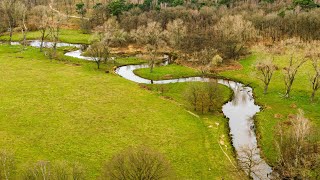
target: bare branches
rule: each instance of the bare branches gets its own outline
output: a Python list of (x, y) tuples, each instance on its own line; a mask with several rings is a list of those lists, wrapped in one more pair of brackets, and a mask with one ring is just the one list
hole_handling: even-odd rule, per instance
[(108, 60), (110, 53), (109, 46), (102, 41), (100, 42), (96, 42), (91, 45), (88, 49), (87, 51), (88, 53), (92, 58), (92, 60), (96, 62), (98, 70), (99, 68), (100, 70), (100, 65), (102, 61), (106, 62)]
[(263, 162), (259, 155), (259, 151), (258, 149), (253, 147), (249, 147), (245, 146), (240, 148), (239, 153), (238, 159), (239, 165), (241, 168), (242, 169), (247, 173), (248, 179), (250, 179), (254, 176), (260, 178), (259, 176), (260, 166), (262, 163)]
[(312, 87), (311, 101), (314, 101), (316, 92), (320, 89), (320, 73), (319, 60), (316, 56), (312, 61), (312, 65), (314, 70), (314, 74), (310, 77), (310, 80)]
[(4, 179), (7, 180), (12, 179), (15, 172), (15, 160), (13, 154), (10, 153), (6, 151), (1, 150), (3, 151), (0, 151), (0, 179)]
[(48, 18), (49, 16), (49, 11), (47, 7), (45, 6), (35, 6), (32, 11), (34, 14), (34, 20), (37, 22), (36, 25), (41, 34), (41, 41), (40, 48), (40, 52), (42, 52), (43, 48), (43, 44), (45, 37), (46, 32), (48, 28), (49, 22)]
[(285, 87), (285, 96), (286, 98), (290, 97), (290, 94), (292, 87), (294, 81), (299, 68), (308, 60), (304, 58), (299, 58), (295, 60), (293, 55), (291, 55), (288, 66), (287, 66), (283, 68)]
[(115, 156), (112, 160), (108, 162), (104, 168), (103, 173), (103, 179), (152, 179), (156, 180), (165, 179), (172, 177), (172, 171), (169, 162), (159, 153), (153, 151), (145, 147), (141, 147), (139, 148), (130, 148)]
[(135, 30), (131, 32), (132, 37), (138, 42), (142, 44), (145, 44), (145, 46), (151, 57), (149, 61), (150, 68), (150, 72), (152, 72), (154, 67), (155, 62), (157, 53), (158, 52), (161, 45), (165, 44), (164, 37), (164, 33), (159, 23), (157, 22), (150, 22), (145, 26), (140, 26)]
[(173, 49), (179, 49), (182, 47), (182, 43), (183, 37), (184, 39), (187, 34), (187, 28), (183, 20), (179, 19), (176, 19), (176, 20), (169, 22), (167, 25), (165, 33), (167, 39), (169, 43)]
[(293, 179), (297, 178), (302, 179), (310, 179), (310, 173), (314, 168), (319, 167), (319, 160), (320, 156), (319, 151), (319, 139), (312, 127), (308, 119), (304, 117), (304, 114), (302, 110), (299, 110), (298, 114), (293, 118), (284, 123), (279, 124), (277, 134), (276, 144), (278, 152), (278, 161), (275, 169), (280, 179), (286, 178), (287, 179)]
[(214, 112), (219, 107), (221, 107), (221, 92), (216, 82), (207, 82), (209, 83), (201, 84), (195, 83), (190, 85), (185, 94), (186, 99), (188, 100), (194, 111), (198, 111), (202, 113), (203, 114), (209, 112)]
[(264, 90), (264, 94), (266, 94), (271, 80), (274, 73), (278, 68), (273, 62), (273, 61), (268, 59), (266, 60), (260, 61), (256, 64), (255, 68), (260, 72), (260, 77), (258, 77), (264, 84), (265, 85)]
[(234, 16), (230, 15), (228, 16), (222, 17), (220, 21), (215, 25), (215, 32), (218, 36), (218, 38), (220, 45), (219, 49), (225, 56), (225, 58), (230, 59), (234, 59), (238, 58), (241, 53), (245, 50), (246, 43), (248, 43), (248, 42), (256, 37), (256, 31), (252, 23), (252, 22), (246, 20), (240, 15), (236, 15)]

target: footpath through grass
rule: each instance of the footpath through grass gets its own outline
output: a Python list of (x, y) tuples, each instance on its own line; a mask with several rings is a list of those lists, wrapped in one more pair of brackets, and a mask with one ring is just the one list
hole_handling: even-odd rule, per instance
[(154, 68), (152, 73), (150, 73), (150, 68), (146, 68), (134, 70), (134, 73), (139, 76), (147, 79), (154, 80), (168, 79), (181, 78), (186, 77), (197, 76), (201, 75), (200, 72), (194, 69), (180, 65), (172, 64), (167, 66), (156, 67)]
[(316, 102), (312, 103), (310, 101), (311, 89), (311, 85), (309, 81), (309, 75), (312, 71), (311, 62), (304, 64), (299, 70), (295, 81), (293, 85), (293, 89), (291, 93), (291, 98), (288, 99), (284, 98), (284, 82), (282, 70), (288, 63), (290, 57), (285, 55), (275, 57), (274, 60), (279, 67), (280, 71), (275, 72), (270, 84), (268, 94), (264, 95), (263, 92), (263, 84), (254, 73), (254, 64), (258, 61), (264, 59), (267, 55), (258, 50), (256, 50), (252, 55), (240, 61), (240, 62), (244, 69), (239, 70), (222, 72), (220, 75), (249, 84), (254, 90), (256, 102), (263, 106), (263, 110), (256, 115), (256, 123), (258, 135), (260, 139), (259, 143), (265, 156), (270, 163), (274, 163), (276, 160), (276, 154), (274, 141), (275, 133), (275, 126), (280, 122), (288, 119), (288, 115), (296, 114), (299, 108), (303, 110), (305, 114), (314, 124), (318, 129), (320, 126), (320, 113), (319, 109), (320, 105), (320, 93), (318, 96)]
[[(16, 172), (20, 173), (24, 165), (41, 160), (65, 160), (71, 162), (79, 162), (86, 166), (88, 179), (95, 179), (99, 174), (103, 163), (117, 153), (129, 146), (145, 145), (163, 153), (170, 160), (179, 179), (237, 179), (239, 175), (234, 170), (230, 163), (219, 147), (218, 142), (221, 135), (227, 135), (223, 127), (226, 122), (221, 116), (202, 118), (197, 118), (186, 111), (184, 107), (162, 98), (141, 88), (136, 84), (111, 73), (107, 74), (92, 67), (90, 63), (84, 64), (80, 66), (62, 61), (50, 61), (37, 49), (29, 47), (22, 52), (20, 46), (14, 46), (0, 45), (0, 148), (12, 151), (15, 155), (18, 168)], [(232, 157), (230, 144), (222, 147)], [(216, 122), (222, 124), (217, 127)]]
[[(62, 42), (78, 44), (89, 44), (89, 40), (91, 36), (90, 34), (83, 34), (80, 30), (62, 29), (60, 31), (59, 40)], [(32, 40), (41, 39), (41, 35), (40, 31), (33, 31), (27, 33), (27, 40)], [(22, 41), (23, 39), (22, 33), (18, 32), (15, 32), (12, 37), (12, 41)], [(7, 32), (5, 35), (1, 36), (0, 35), (0, 40), (5, 41), (9, 40), (9, 36)], [(47, 41), (51, 40), (47, 38), (46, 38)], [(48, 33), (47, 31), (46, 35), (46, 37)]]

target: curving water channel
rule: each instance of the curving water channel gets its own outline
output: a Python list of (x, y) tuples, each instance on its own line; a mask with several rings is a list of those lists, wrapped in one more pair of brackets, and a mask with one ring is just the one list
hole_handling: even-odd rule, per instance
[[(133, 73), (134, 69), (148, 68), (147, 64), (140, 65), (129, 65), (118, 67), (115, 71), (117, 74), (126, 79), (137, 83), (152, 84), (163, 84), (185, 82), (208, 82), (213, 80), (232, 89), (234, 93), (233, 99), (222, 106), (222, 110), (224, 114), (229, 120), (230, 133), (232, 138), (232, 143), (241, 162), (246, 157), (249, 149), (253, 159), (256, 164), (252, 170), (251, 176), (255, 179), (270, 179), (270, 175), (273, 169), (260, 157), (260, 151), (257, 145), (257, 140), (254, 128), (254, 122), (253, 118), (256, 113), (260, 111), (260, 107), (256, 105), (253, 97), (252, 88), (237, 82), (223, 79), (214, 79), (199, 77), (193, 77), (165, 80), (153, 81), (140, 77)], [(85, 57), (81, 55), (82, 51), (80, 50), (76, 50), (65, 54), (65, 55), (86, 60), (93, 60), (89, 57)], [(81, 45), (64, 43), (58, 43), (57, 47), (68, 46), (72, 46), (80, 48)], [(40, 41), (31, 41), (29, 46), (40, 47)], [(44, 46), (48, 47), (52, 46), (52, 43), (46, 42)], [(163, 63), (162, 65), (167, 65), (167, 63)]]

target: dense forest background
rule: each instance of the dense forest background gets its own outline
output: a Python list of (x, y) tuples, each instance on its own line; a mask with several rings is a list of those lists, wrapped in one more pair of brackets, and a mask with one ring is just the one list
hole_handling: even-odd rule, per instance
[[(265, 0), (261, 1), (253, 0), (248, 1), (228, 0), (204, 1), (196, 0), (187, 1), (181, 0), (115, 0), (111, 1), (107, 0), (57, 0), (53, 1), (47, 0), (4, 0), (1, 2), (0, 15), (0, 32), (4, 33), (11, 31), (30, 31), (39, 30), (44, 26), (40, 18), (51, 16), (48, 11), (65, 15), (65, 20), (61, 22), (63, 28), (78, 29), (82, 29), (83, 33), (90, 33), (99, 31), (99, 27), (106, 27), (105, 22), (113, 16), (116, 21), (117, 28), (122, 30), (122, 35), (128, 34), (121, 43), (111, 43), (118, 45), (126, 45), (129, 43), (137, 42), (137, 38), (132, 35), (132, 31), (144, 26), (151, 22), (156, 22), (156, 28), (164, 32), (171, 21), (179, 19), (180, 23), (177, 21), (171, 26), (181, 30), (182, 36), (178, 35), (178, 42), (165, 44), (186, 55), (196, 53), (199, 60), (199, 54), (210, 54), (218, 52), (224, 59), (236, 59), (247, 51), (246, 47), (251, 45), (255, 42), (263, 42), (268, 45), (278, 41), (294, 37), (304, 41), (320, 40), (320, 16), (319, 1), (315, 0), (295, 0), (291, 1), (273, 0)], [(73, 17), (79, 17), (76, 21)], [(114, 27), (114, 24), (108, 24)]]

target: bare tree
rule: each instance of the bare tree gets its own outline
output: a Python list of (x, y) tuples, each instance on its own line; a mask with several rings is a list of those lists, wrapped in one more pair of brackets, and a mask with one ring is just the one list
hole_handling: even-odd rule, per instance
[(51, 173), (51, 165), (49, 161), (38, 161), (35, 165), (35, 172), (34, 172), (37, 178), (42, 178), (40, 179), (46, 180), (50, 179)]
[(60, 162), (55, 162), (53, 166), (52, 175), (55, 178), (53, 179), (62, 180), (68, 180), (70, 175), (69, 173), (69, 169), (68, 165), (66, 161), (58, 161)]
[(16, 8), (19, 6), (20, 2), (16, 0), (2, 0), (0, 6), (1, 4), (1, 9), (3, 10), (6, 17), (8, 23), (9, 35), (9, 42), (7, 43), (11, 44), (12, 40), (13, 31), (17, 24), (17, 17), (21, 16), (20, 15), (18, 11), (16, 11), (20, 8)]
[(189, 86), (185, 94), (186, 99), (187, 99), (193, 108), (194, 112), (195, 111), (197, 110), (197, 106), (199, 97), (198, 90), (198, 86), (195, 85), (197, 84), (193, 84)]
[(273, 62), (272, 60), (268, 59), (260, 61), (255, 65), (256, 70), (258, 70), (260, 76), (257, 77), (265, 84), (264, 90), (264, 94), (266, 94), (268, 90), (269, 85), (271, 81), (272, 77), (274, 73), (278, 68)]
[(106, 44), (102, 41), (98, 42), (93, 43), (87, 50), (88, 54), (92, 57), (92, 60), (96, 62), (98, 70), (99, 68), (100, 70), (100, 66), (101, 62), (106, 62), (108, 59), (110, 53), (108, 45)]
[(299, 68), (308, 60), (306, 59), (300, 59), (298, 58), (295, 62), (293, 55), (290, 58), (288, 66), (284, 67), (283, 69), (284, 74), (285, 90), (285, 96), (286, 98), (290, 97), (290, 94), (292, 87), (294, 81)]
[(246, 172), (247, 174), (248, 179), (252, 179), (253, 176), (257, 177), (262, 178), (260, 177), (258, 172), (260, 171), (259, 166), (261, 165), (262, 161), (263, 160), (259, 158), (259, 151), (257, 148), (245, 146), (246, 147), (241, 147), (239, 151), (238, 161), (240, 168)]
[(13, 178), (13, 174), (14, 176), (16, 166), (15, 165), (15, 160), (13, 154), (10, 153), (6, 151), (2, 150), (1, 152), (0, 150), (0, 179), (8, 180)]
[(19, 2), (16, 5), (16, 10), (19, 15), (17, 15), (17, 19), (18, 23), (20, 26), (23, 37), (23, 45), (26, 46), (26, 37), (28, 29), (26, 25), (27, 15), (28, 15), (27, 12), (27, 8), (23, 3)]
[(70, 165), (68, 162), (64, 161), (57, 161), (52, 163), (48, 161), (47, 161), (42, 160), (30, 165), (26, 166), (24, 171), (21, 175), (20, 179), (31, 180), (29, 179), (34, 179), (51, 180), (49, 179), (66, 180), (72, 179), (75, 180), (81, 180), (85, 179), (84, 170), (84, 169), (82, 165), (78, 163), (74, 163)]
[(73, 179), (74, 180), (82, 180), (86, 179), (85, 177), (85, 173), (86, 171), (84, 167), (79, 163), (76, 162), (72, 164), (71, 169), (72, 171), (71, 172)]
[(171, 167), (169, 163), (163, 156), (163, 155), (157, 152), (153, 151), (148, 148), (144, 147), (137, 148), (130, 148), (120, 153), (113, 157), (111, 161), (106, 164), (103, 169), (102, 179), (109, 179), (116, 180), (125, 179), (134, 180), (136, 179), (147, 180), (151, 179), (156, 180), (165, 179), (169, 179), (173, 177), (173, 173)]
[(312, 85), (312, 88), (311, 101), (314, 101), (316, 92), (320, 89), (320, 70), (319, 63), (317, 58), (315, 58), (312, 63), (314, 71), (314, 74), (310, 77), (310, 81)]
[(52, 48), (53, 52), (51, 57), (56, 57), (56, 54), (57, 44), (59, 40), (61, 24), (62, 20), (62, 16), (61, 16), (53, 11), (52, 10), (49, 14), (49, 26), (48, 24), (49, 32), (49, 36), (52, 42), (53, 42), (53, 46)]
[(121, 29), (119, 24), (115, 17), (111, 18), (110, 18), (101, 26), (96, 28), (99, 30), (97, 31), (101, 33), (101, 40), (106, 44), (109, 46), (119, 46), (123, 45), (124, 41), (125, 43), (127, 38), (127, 33), (122, 29)]
[(41, 41), (40, 48), (40, 52), (42, 52), (43, 48), (44, 39), (46, 38), (46, 33), (48, 28), (49, 22), (48, 18), (49, 14), (48, 8), (45, 6), (40, 5), (33, 8), (33, 12), (35, 16), (34, 20), (37, 22), (36, 24), (39, 31), (40, 31), (41, 35)]

